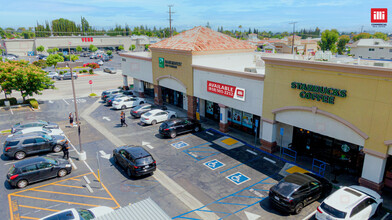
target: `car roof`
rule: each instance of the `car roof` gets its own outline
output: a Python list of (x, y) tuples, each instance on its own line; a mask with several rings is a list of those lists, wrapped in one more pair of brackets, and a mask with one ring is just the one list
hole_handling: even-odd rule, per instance
[(309, 182), (315, 181), (319, 182), (318, 180), (308, 175), (301, 173), (296, 172), (296, 173), (291, 174), (287, 175), (284, 179), (285, 182), (293, 183), (299, 185), (303, 185)]
[(323, 202), (332, 207), (341, 211), (346, 212), (348, 211), (359, 202), (363, 200), (364, 198), (368, 196), (360, 191), (359, 191), (352, 187), (343, 187), (338, 190), (325, 199)]
[(144, 149), (144, 148), (140, 146), (128, 145), (130, 146), (125, 146), (125, 150), (132, 155), (137, 158), (140, 158), (152, 155)]
[(29, 138), (34, 137), (41, 137), (44, 135), (40, 132), (42, 131), (36, 131), (38, 132), (33, 132), (21, 134), (10, 136), (12, 137), (7, 137), (6, 141), (13, 140), (17, 140)]
[(153, 114), (155, 114), (159, 112), (162, 112), (163, 110), (158, 109), (155, 109), (148, 111)]
[(27, 165), (34, 164), (46, 161), (46, 158), (44, 157), (35, 157), (31, 158), (25, 159), (14, 164), (16, 169), (17, 168), (23, 167)]

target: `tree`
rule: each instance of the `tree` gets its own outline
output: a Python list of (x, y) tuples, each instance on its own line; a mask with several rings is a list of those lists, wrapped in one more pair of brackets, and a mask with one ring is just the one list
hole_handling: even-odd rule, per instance
[(145, 47), (146, 52), (149, 48), (150, 44), (146, 44)]
[[(46, 73), (40, 68), (30, 64), (26, 61), (22, 60), (23, 61), (12, 61), (0, 63), (0, 84), (3, 90), (5, 90), (9, 92), (13, 90), (20, 91), (24, 101), (25, 101), (25, 97), (34, 95), (35, 94), (39, 94), (50, 85), (54, 83), (50, 78), (46, 77)], [(48, 88), (54, 88), (52, 85)]]
[(336, 29), (331, 29), (333, 30), (327, 30), (323, 31), (321, 37), (321, 41), (319, 42), (318, 43), (322, 51), (324, 51), (328, 50), (332, 52), (335, 52), (336, 48), (336, 42), (338, 41), (339, 35), (339, 34)]
[(121, 44), (118, 48), (120, 50), (124, 50), (124, 48)]
[(345, 45), (350, 41), (350, 37), (347, 35), (342, 35), (339, 39), (337, 46), (338, 55), (339, 53), (340, 55), (343, 54), (344, 48), (345, 50)]
[(65, 56), (66, 60), (70, 60), (74, 62), (74, 61), (79, 60), (79, 56), (77, 55), (71, 55), (71, 58), (70, 55), (67, 55)]
[(35, 49), (39, 52), (43, 52), (45, 50), (44, 46), (41, 45), (39, 46)]
[(108, 56), (112, 55), (112, 51), (110, 50), (109, 49), (106, 53), (108, 54), (106, 55), (110, 55)]
[(92, 50), (95, 46), (92, 44), (89, 46), (89, 50)]
[(82, 47), (81, 46), (77, 46), (76, 49), (76, 51), (80, 52), (83, 51)]
[(52, 52), (53, 54), (53, 49), (47, 49), (47, 51), (46, 49), (47, 53), (51, 54)]
[(377, 32), (373, 34), (373, 38), (376, 39), (383, 39), (384, 41), (388, 41), (388, 37), (387, 34), (381, 32)]
[(354, 36), (353, 37), (353, 41), (357, 41), (361, 39), (369, 39), (373, 36), (371, 34), (367, 33), (360, 33)]
[(55, 72), (57, 70), (56, 67), (57, 67), (57, 63), (60, 62), (64, 62), (64, 57), (63, 57), (58, 54), (51, 54), (47, 57), (46, 62), (49, 65), (47, 66), (52, 66), (53, 64), (55, 68)]
[(129, 48), (130, 52), (131, 51), (135, 50), (136, 47), (133, 43)]
[(54, 48), (52, 49), (54, 53), (57, 53), (59, 50), (59, 48)]
[(211, 29), (210, 23), (208, 22), (207, 21), (206, 27)]

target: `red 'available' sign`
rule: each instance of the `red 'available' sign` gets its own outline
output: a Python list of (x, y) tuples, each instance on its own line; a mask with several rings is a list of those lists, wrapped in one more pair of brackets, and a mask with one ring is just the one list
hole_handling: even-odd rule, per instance
[(80, 39), (82, 39), (82, 42), (93, 42), (93, 38), (91, 37), (87, 38), (85, 37)]
[(228, 85), (210, 81), (207, 81), (207, 91), (213, 93), (225, 96), (236, 99), (240, 100), (245, 101), (245, 89), (235, 87), (235, 86)]

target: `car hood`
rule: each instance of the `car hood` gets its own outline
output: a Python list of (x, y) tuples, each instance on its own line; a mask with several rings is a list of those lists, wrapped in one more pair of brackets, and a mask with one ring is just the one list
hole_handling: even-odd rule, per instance
[(60, 158), (59, 159), (55, 159), (58, 161), (59, 165), (66, 165), (71, 163), (67, 160)]
[(51, 137), (53, 138), (53, 142), (56, 143), (61, 144), (65, 143), (66, 139), (66, 138), (65, 136), (57, 135), (52, 135)]
[(59, 128), (59, 125), (55, 123), (51, 122), (48, 122), (48, 125), (47, 125), (43, 127), (52, 128)]
[(100, 207), (95, 207), (88, 210), (91, 211), (95, 217), (96, 218), (104, 215), (114, 211), (112, 208), (104, 206), (98, 206)]

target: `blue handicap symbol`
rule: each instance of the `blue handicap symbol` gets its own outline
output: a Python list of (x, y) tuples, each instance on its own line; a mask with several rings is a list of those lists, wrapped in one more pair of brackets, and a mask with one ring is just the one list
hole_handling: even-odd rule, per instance
[(245, 182), (250, 180), (252, 178), (250, 178), (239, 172), (232, 174), (226, 177), (228, 179), (238, 185), (239, 185)]
[(185, 147), (190, 145), (188, 144), (187, 143), (183, 141), (178, 141), (180, 142), (172, 143), (171, 146), (176, 148), (177, 149), (178, 149)]
[(212, 170), (218, 169), (219, 168), (225, 165), (225, 164), (221, 162), (216, 159), (212, 160), (208, 162), (206, 162), (203, 164)]

